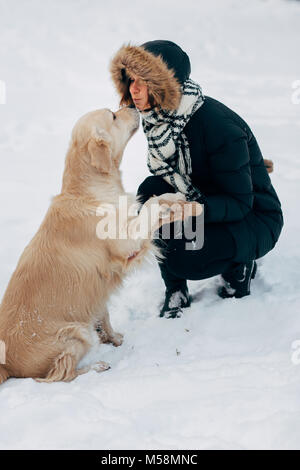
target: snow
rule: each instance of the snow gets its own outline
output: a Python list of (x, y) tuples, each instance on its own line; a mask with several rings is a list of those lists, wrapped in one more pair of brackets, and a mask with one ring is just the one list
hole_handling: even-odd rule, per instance
[[(299, 28), (300, 2), (280, 0), (242, 2), (238, 0), (186, 0), (183, 7), (182, 2), (171, 0), (133, 1), (59, 0), (0, 0), (0, 81), (5, 82), (6, 104), (0, 104), (0, 169), (1, 243), (0, 292), (2, 296), (21, 253), (36, 231), (44, 216), (52, 196), (60, 191), (64, 159), (73, 124), (85, 112), (101, 107), (117, 108), (118, 100), (109, 77), (108, 62), (123, 43), (140, 44), (148, 40), (164, 38), (177, 42), (189, 53), (192, 64), (192, 79), (201, 83), (204, 93), (219, 99), (239, 113), (251, 126), (265, 156), (274, 159), (275, 171), (270, 177), (283, 205), (285, 224), (281, 237), (274, 250), (259, 261), (258, 274), (252, 285), (252, 295), (242, 299), (220, 299), (215, 295), (216, 278), (188, 283), (195, 302), (175, 321), (157, 317), (164, 298), (164, 286), (154, 259), (128, 278), (123, 289), (110, 300), (110, 313), (114, 329), (125, 334), (124, 344), (118, 348), (107, 345), (95, 345), (84, 362), (105, 361), (111, 363), (111, 369), (101, 374), (92, 371), (71, 383), (39, 384), (30, 379), (11, 379), (0, 387), (0, 449), (300, 449), (300, 402), (299, 361), (293, 359), (299, 350), (300, 328), (299, 316), (300, 294), (299, 210), (298, 205), (300, 177), (299, 148), (300, 115), (299, 92)], [(126, 148), (122, 165), (125, 190), (133, 192), (148, 174), (146, 162), (146, 140), (140, 129)]]

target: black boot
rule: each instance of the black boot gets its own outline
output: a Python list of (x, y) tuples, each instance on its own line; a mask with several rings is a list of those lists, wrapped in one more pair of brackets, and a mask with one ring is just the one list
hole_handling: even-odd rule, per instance
[(256, 274), (257, 268), (257, 264), (254, 260), (244, 264), (240, 263), (229, 271), (222, 274), (222, 280), (224, 285), (218, 289), (218, 295), (222, 298), (232, 298), (230, 297), (241, 298), (250, 294), (250, 287), (251, 279), (254, 279)]
[(190, 307), (191, 299), (188, 290), (187, 285), (176, 289), (167, 289), (166, 292), (165, 301), (163, 306), (160, 312), (160, 317), (173, 318), (180, 318), (182, 314), (182, 308)]

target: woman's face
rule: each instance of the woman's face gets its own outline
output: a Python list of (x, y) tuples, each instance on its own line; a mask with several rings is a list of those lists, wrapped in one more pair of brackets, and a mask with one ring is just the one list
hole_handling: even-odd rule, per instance
[(130, 80), (129, 91), (131, 95), (133, 101), (136, 107), (137, 108), (141, 111), (146, 110), (144, 109), (150, 108), (148, 90), (147, 83), (140, 78), (136, 76), (132, 75), (132, 77)]

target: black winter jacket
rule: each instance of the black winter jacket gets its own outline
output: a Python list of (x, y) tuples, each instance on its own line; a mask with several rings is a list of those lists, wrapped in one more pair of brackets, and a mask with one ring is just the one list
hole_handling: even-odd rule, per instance
[(192, 182), (204, 194), (204, 217), (205, 223), (218, 223), (225, 224), (232, 234), (236, 243), (238, 261), (260, 258), (273, 249), (280, 235), (283, 225), (283, 218), (280, 201), (273, 187), (268, 173), (264, 165), (262, 153), (251, 130), (245, 121), (233, 111), (220, 102), (206, 95), (203, 105), (192, 117), (183, 131), (186, 135), (189, 142), (192, 162)]

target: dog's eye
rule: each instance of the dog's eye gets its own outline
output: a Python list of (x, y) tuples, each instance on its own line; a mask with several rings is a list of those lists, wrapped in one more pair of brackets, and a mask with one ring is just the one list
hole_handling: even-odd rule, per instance
[(113, 120), (115, 120), (117, 118), (114, 112), (113, 114)]

